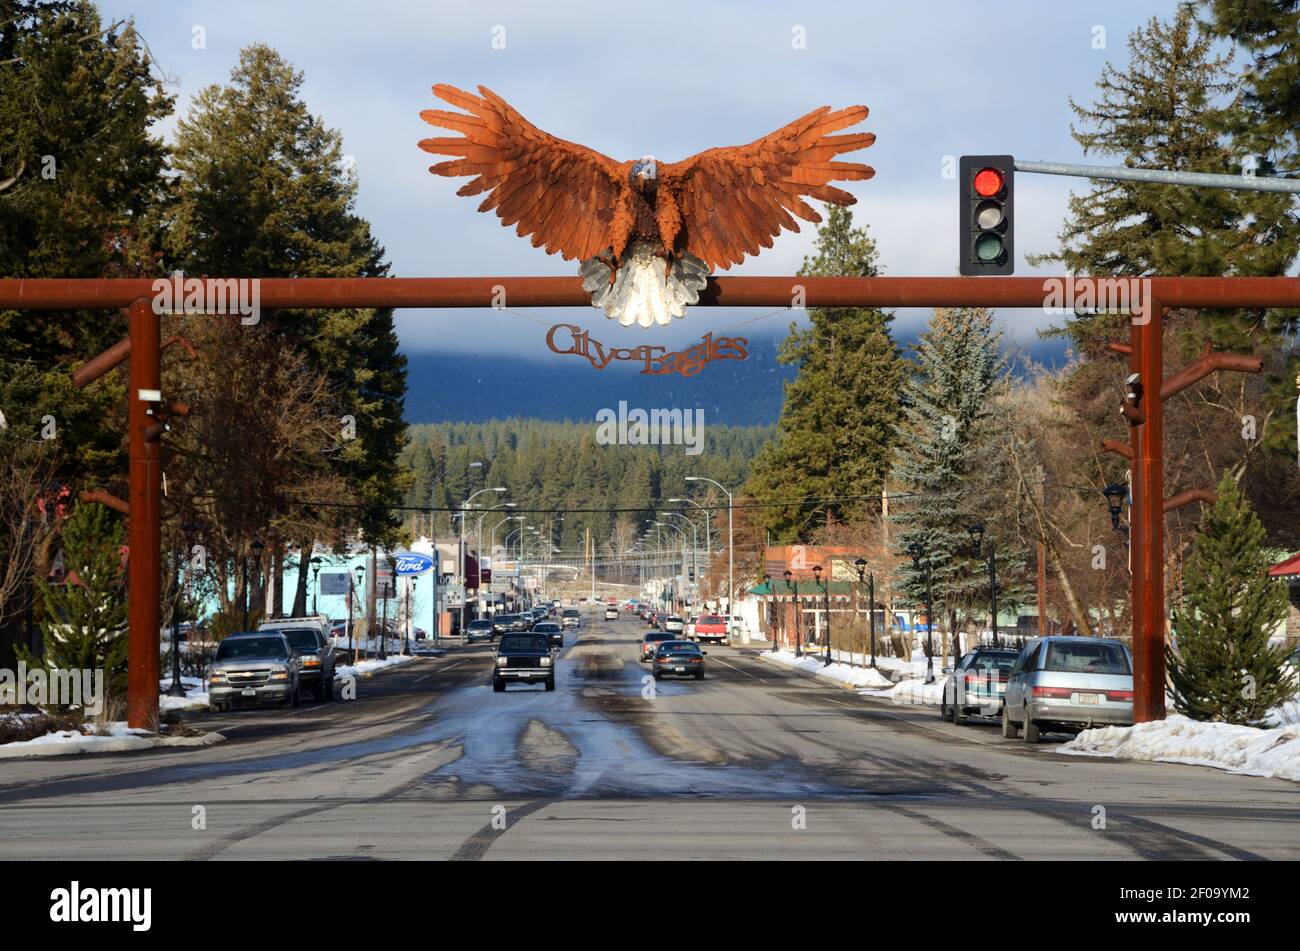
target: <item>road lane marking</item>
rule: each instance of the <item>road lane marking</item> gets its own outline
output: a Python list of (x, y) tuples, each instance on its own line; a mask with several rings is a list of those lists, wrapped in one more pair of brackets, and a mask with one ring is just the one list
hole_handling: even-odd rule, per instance
[(714, 662), (722, 665), (736, 671), (761, 683), (767, 683), (764, 679), (741, 669), (718, 658), (713, 658)]

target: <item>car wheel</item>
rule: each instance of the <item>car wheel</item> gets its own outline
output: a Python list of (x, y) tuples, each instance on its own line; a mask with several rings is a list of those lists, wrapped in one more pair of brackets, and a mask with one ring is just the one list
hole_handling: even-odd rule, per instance
[(940, 713), (941, 720), (946, 721), (949, 719), (948, 710), (946, 700), (946, 694), (941, 696), (941, 701), (939, 713)]
[(498, 679), (494, 678), (492, 684), (494, 692), (502, 692), (505, 690), (505, 686), (504, 682)]
[(323, 673), (322, 678), (313, 688), (313, 697), (318, 702), (322, 702), (325, 700), (326, 692), (326, 687)]
[(1027, 709), (1026, 710), (1023, 726), (1023, 737), (1025, 742), (1029, 744), (1035, 744), (1039, 742), (1040, 738), (1040, 730), (1037, 724), (1030, 718)]
[(1004, 703), (1002, 710), (1002, 737), (1012, 739), (1016, 738), (1018, 734), (1018, 730), (1014, 723), (1010, 720), (1008, 706)]
[(695, 677), (696, 681), (704, 679), (704, 673), (702, 670), (695, 673)]
[(659, 671), (654, 671), (653, 676), (655, 681), (659, 681), (663, 678)]
[(966, 725), (968, 718), (965, 713), (965, 707), (956, 704), (956, 697), (954, 697), (953, 718), (954, 725)]
[(210, 714), (214, 714), (222, 712), (222, 708), (220, 704), (214, 703), (209, 703), (208, 707), (208, 711)]
[(554, 691), (556, 684), (554, 676), (552, 676), (545, 681), (545, 690), (549, 692), (550, 691)]
[(325, 685), (325, 698), (326, 702), (332, 702), (335, 698), (335, 682), (334, 684), (335, 671), (331, 671)]

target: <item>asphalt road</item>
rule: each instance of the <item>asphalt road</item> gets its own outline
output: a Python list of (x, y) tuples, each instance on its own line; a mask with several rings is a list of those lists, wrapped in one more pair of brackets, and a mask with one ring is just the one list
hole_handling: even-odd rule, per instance
[(993, 721), (958, 727), (941, 722), (935, 711), (888, 705), (765, 664), (751, 650), (709, 647), (707, 679), (652, 683), (633, 647), (646, 628), (633, 617), (608, 623), (588, 617), (577, 635), (570, 631), (557, 666), (558, 690), (512, 686), (502, 695), (490, 691), (491, 647), (459, 648), (360, 680), (356, 701), (193, 718), (194, 725), (223, 732), (229, 742), (201, 749), (5, 761), (0, 766), (0, 859), (426, 858), (463, 860), (548, 858), (1137, 859), (1300, 859), (1300, 797), (1295, 784), (1195, 767), (1068, 757), (1053, 751), (1060, 737), (1034, 748), (1001, 737)]

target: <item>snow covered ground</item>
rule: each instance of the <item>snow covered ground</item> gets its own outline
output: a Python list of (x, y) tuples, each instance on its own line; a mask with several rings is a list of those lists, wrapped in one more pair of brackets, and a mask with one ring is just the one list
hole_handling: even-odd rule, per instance
[(762, 658), (774, 663), (856, 687), (890, 687), (890, 680), (879, 671), (868, 667), (855, 666), (837, 662), (826, 666), (821, 656), (811, 656), (797, 657), (793, 652), (786, 650), (774, 652), (768, 650), (761, 654)]
[(160, 682), (160, 711), (181, 710), (206, 708), (208, 704), (208, 695), (202, 680), (182, 675), (181, 680), (182, 685), (186, 690), (186, 697), (178, 697), (168, 696), (167, 691), (171, 685), (170, 675)]
[(1066, 755), (1113, 757), (1123, 759), (1202, 765), (1250, 775), (1277, 777), (1300, 782), (1300, 723), (1263, 729), (1219, 723), (1199, 722), (1171, 713), (1166, 720), (1139, 724), (1132, 727), (1111, 727), (1084, 731), (1073, 740), (1055, 749)]
[(220, 733), (205, 733), (195, 736), (172, 736), (149, 733), (143, 730), (129, 728), (123, 720), (101, 725), (83, 724), (81, 731), (66, 730), (49, 733), (30, 740), (0, 745), (0, 759), (11, 758), (67, 755), (91, 752), (115, 752), (137, 750), (159, 747), (198, 747), (223, 742), (225, 738)]

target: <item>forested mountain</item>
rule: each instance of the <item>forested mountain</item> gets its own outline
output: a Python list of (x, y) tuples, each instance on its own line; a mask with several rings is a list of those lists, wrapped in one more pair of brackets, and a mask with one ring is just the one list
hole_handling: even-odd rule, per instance
[[(545, 532), (548, 519), (567, 510), (564, 519), (553, 524), (553, 540), (566, 551), (582, 551), (587, 527), (602, 551), (611, 540), (624, 549), (644, 530), (644, 522), (666, 507), (690, 509), (687, 505), (667, 505), (668, 498), (688, 496), (704, 504), (723, 496), (707, 494), (708, 484), (686, 484), (685, 475), (711, 477), (729, 488), (738, 488), (748, 476), (750, 462), (773, 432), (771, 427), (731, 427), (710, 425), (706, 420), (703, 453), (688, 456), (683, 446), (608, 446), (597, 444), (595, 422), (573, 423), (514, 418), (478, 424), (454, 423), (414, 425), (402, 461), (415, 472), (415, 483), (403, 504), (433, 512), (406, 512), (409, 526), (427, 533), (431, 523), (439, 534), (453, 532), (451, 512), (478, 488), (504, 486), (508, 493), (484, 493), (475, 500), (476, 508), (514, 501), (516, 509), (501, 508), (483, 517), (485, 546), (491, 527), (516, 512)], [(512, 522), (498, 530), (497, 541), (518, 524)], [(472, 533), (477, 530), (477, 514), (467, 524)]]

